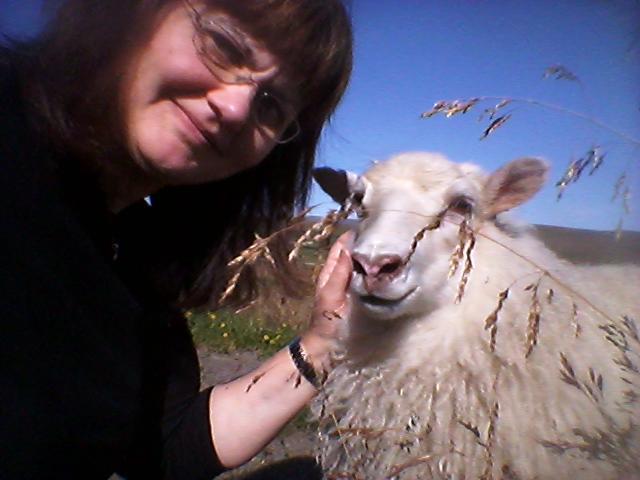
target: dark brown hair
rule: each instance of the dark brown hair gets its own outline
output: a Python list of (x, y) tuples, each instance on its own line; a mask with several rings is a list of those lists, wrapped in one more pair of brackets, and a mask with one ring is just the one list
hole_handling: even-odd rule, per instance
[[(138, 235), (140, 254), (147, 259), (155, 287), (168, 300), (187, 308), (205, 306), (214, 307), (229, 277), (225, 264), (253, 241), (255, 233), (264, 236), (284, 226), (293, 213), (306, 203), (311, 182), (310, 175), (318, 142), (324, 125), (334, 110), (346, 87), (351, 70), (352, 40), (350, 24), (345, 6), (338, 0), (208, 0), (212, 4), (236, 16), (294, 72), (304, 102), (299, 115), (300, 135), (290, 143), (279, 145), (256, 167), (227, 179), (208, 184), (166, 188), (153, 196), (152, 221)], [(55, 16), (38, 38), (21, 46), (22, 73), (30, 79), (30, 97), (48, 138), (57, 149), (91, 163), (123, 157), (121, 122), (116, 104), (121, 80), (123, 58), (150, 34), (162, 8), (175, 0), (63, 0), (57, 6)], [(254, 297), (256, 284), (255, 272), (248, 268), (229, 303), (242, 304)], [(277, 239), (271, 247), (283, 278), (291, 280), (285, 260), (283, 242)]]

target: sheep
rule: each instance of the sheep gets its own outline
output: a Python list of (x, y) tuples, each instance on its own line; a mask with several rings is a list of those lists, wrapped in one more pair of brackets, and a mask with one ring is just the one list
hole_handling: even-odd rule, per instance
[(507, 218), (504, 213), (528, 200), (543, 186), (548, 168), (543, 160), (528, 158), (512, 161), (488, 176), (472, 164), (454, 164), (438, 153), (405, 153), (374, 165), (364, 176), (324, 168), (315, 172), (316, 181), (340, 203), (348, 202), (360, 216), (352, 253), (354, 272), (351, 283), (351, 311), (332, 370), (311, 408), (319, 423), (318, 459), (327, 478), (382, 479), (640, 479), (640, 347), (638, 327), (640, 268), (630, 265), (575, 266), (558, 258), (527, 227)]

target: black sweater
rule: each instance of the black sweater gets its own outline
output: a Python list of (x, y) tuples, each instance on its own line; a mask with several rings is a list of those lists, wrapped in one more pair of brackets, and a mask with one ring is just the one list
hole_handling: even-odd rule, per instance
[[(114, 217), (105, 212), (94, 184), (79, 171), (56, 160), (30, 124), (16, 77), (5, 65), (0, 74), (0, 479), (60, 478), (107, 478), (116, 471), (130, 478), (209, 479), (221, 470), (212, 448), (208, 410), (209, 389), (199, 393), (199, 368), (196, 353), (184, 317), (148, 292), (139, 236), (150, 214), (146, 205), (137, 205)], [(114, 241), (119, 242), (118, 257), (114, 260)]]

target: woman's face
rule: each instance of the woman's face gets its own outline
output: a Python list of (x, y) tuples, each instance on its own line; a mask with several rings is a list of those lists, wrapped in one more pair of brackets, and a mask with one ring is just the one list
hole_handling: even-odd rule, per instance
[[(282, 132), (274, 131), (256, 119), (273, 118), (273, 112), (264, 113), (275, 97), (285, 107), (279, 114), (292, 118), (277, 120), (288, 124), (294, 121), (299, 108), (292, 84), (282, 71), (276, 58), (249, 36), (232, 37), (241, 39), (251, 61), (251, 68), (234, 68), (230, 77), (220, 76), (219, 63), (209, 64), (198, 51), (206, 40), (198, 41), (191, 11), (185, 3), (178, 1), (171, 3), (155, 28), (148, 42), (133, 55), (125, 71), (122, 94), (127, 147), (146, 180), (155, 189), (168, 185), (193, 184), (223, 179), (257, 164), (273, 149)], [(221, 31), (242, 32), (241, 25), (219, 11), (216, 16), (230, 29)], [(198, 4), (193, 5), (198, 11), (202, 10)]]

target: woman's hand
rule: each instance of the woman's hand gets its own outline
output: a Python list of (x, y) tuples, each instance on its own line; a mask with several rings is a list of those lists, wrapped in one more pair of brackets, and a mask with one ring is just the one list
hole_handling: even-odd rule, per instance
[[(235, 467), (246, 461), (263, 448), (294, 415), (318, 392), (312, 383), (302, 379), (288, 348), (283, 348), (255, 370), (228, 383), (217, 385), (211, 393), (211, 428), (215, 449), (222, 464), (228, 467)], [(309, 330), (301, 336), (300, 343), (307, 361), (311, 362), (318, 376), (329, 368), (334, 342), (344, 324), (349, 308), (348, 288), (352, 269), (351, 257), (349, 251), (353, 237), (350, 231), (340, 237), (331, 248), (326, 263), (319, 276), (314, 310)]]
[(352, 265), (350, 250), (354, 235), (350, 230), (340, 236), (331, 248), (324, 266), (318, 278), (314, 306), (309, 330), (302, 336), (301, 341), (302, 346), (316, 370), (321, 371), (328, 367), (329, 355), (334, 347), (334, 341), (339, 335), (344, 326), (349, 310), (349, 297), (347, 291), (351, 277)]

